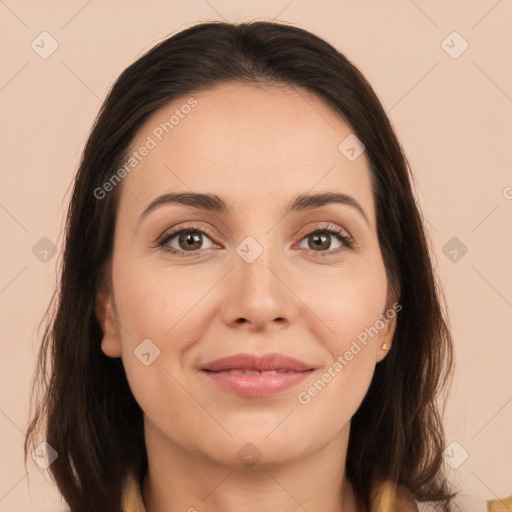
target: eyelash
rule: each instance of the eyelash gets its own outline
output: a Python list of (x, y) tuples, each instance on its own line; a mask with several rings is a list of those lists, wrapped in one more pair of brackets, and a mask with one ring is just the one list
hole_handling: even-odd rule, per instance
[[(189, 225), (176, 230), (164, 233), (157, 241), (156, 246), (160, 248), (163, 252), (168, 253), (182, 257), (189, 257), (197, 255), (202, 249), (191, 251), (185, 251), (177, 250), (167, 245), (169, 241), (184, 232), (197, 233), (208, 236), (210, 239), (214, 238), (213, 234), (204, 228), (192, 225)], [(334, 236), (344, 247), (336, 249), (335, 251), (316, 251), (310, 250), (315, 253), (315, 257), (324, 257), (330, 254), (339, 252), (345, 250), (352, 250), (354, 247), (354, 238), (343, 234), (346, 230), (328, 225), (324, 225), (306, 234), (301, 238), (301, 242), (306, 238), (313, 235), (327, 233)]]

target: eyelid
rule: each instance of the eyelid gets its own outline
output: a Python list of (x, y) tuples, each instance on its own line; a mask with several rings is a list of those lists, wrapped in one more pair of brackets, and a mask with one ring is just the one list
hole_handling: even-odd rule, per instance
[[(213, 244), (218, 245), (215, 241), (217, 235), (209, 228), (190, 223), (183, 226), (179, 224), (167, 230), (155, 240), (155, 247), (158, 247), (164, 251), (172, 254), (185, 257), (197, 255), (209, 249), (200, 249), (189, 251), (184, 251), (173, 248), (164, 249), (168, 242), (183, 232), (198, 232), (207, 235), (211, 240)], [(299, 233), (299, 241), (295, 243), (300, 244), (306, 237), (318, 233), (326, 232), (336, 238), (339, 238), (343, 247), (336, 250), (318, 251), (310, 251), (317, 256), (322, 257), (348, 250), (353, 249), (356, 241), (344, 227), (325, 222), (315, 228), (311, 227), (305, 227)]]
[(308, 224), (311, 227), (306, 227), (302, 229), (299, 233), (301, 240), (304, 236), (313, 234), (318, 232), (322, 232), (326, 231), (335, 232), (345, 237), (351, 241), (355, 241), (354, 240), (350, 233), (344, 228), (335, 224), (327, 222), (324, 222), (316, 227), (312, 227)]
[[(168, 229), (155, 240), (155, 245), (158, 246), (165, 244), (169, 239), (174, 237), (184, 231), (197, 231), (206, 234), (209, 238), (213, 239), (212, 242), (214, 242), (214, 240), (217, 236), (212, 230), (204, 226), (197, 225), (190, 223), (183, 226), (178, 225)], [(189, 251), (192, 253), (194, 251)]]
[(328, 233), (335, 238), (338, 238), (343, 247), (334, 250), (318, 251), (309, 250), (308, 252), (313, 254), (314, 257), (326, 257), (357, 248), (355, 239), (352, 236), (346, 229), (338, 225), (325, 222), (315, 228), (305, 228), (300, 232), (298, 245), (307, 237), (319, 233)]

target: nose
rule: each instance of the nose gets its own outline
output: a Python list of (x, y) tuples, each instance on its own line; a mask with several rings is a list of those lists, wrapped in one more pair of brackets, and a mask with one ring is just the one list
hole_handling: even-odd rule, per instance
[(226, 277), (222, 313), (224, 321), (232, 327), (242, 327), (251, 331), (278, 330), (292, 324), (297, 316), (299, 299), (294, 293), (291, 284), (287, 283), (286, 274), (283, 269), (283, 265), (279, 265), (277, 255), (271, 255), (269, 251), (264, 248), (263, 252), (255, 261), (248, 263), (236, 255), (234, 267)]

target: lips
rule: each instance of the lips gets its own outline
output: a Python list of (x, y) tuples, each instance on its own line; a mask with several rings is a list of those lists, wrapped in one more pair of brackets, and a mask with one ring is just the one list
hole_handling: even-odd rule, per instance
[[(224, 370), (219, 370), (214, 373), (222, 373), (250, 375), (270, 375), (283, 374), (298, 373), (294, 370), (281, 369), (267, 370), (259, 371), (261, 370), (243, 369), (228, 369)], [(209, 371), (208, 369), (204, 371)]]
[(256, 356), (248, 354), (239, 354), (216, 360), (202, 367), (202, 372), (209, 380), (214, 382), (221, 390), (244, 397), (265, 397), (278, 394), (304, 381), (315, 369), (306, 363), (282, 354), (269, 354), (262, 356)]
[(274, 372), (290, 371), (299, 372), (314, 369), (306, 363), (282, 354), (273, 353), (261, 356), (257, 356), (248, 354), (239, 354), (219, 359), (209, 363), (201, 369), (214, 372), (222, 371), (237, 370), (259, 372)]

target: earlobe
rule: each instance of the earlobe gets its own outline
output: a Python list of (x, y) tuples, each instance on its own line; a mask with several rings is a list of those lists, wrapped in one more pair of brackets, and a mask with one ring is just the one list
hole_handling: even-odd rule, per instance
[(97, 292), (95, 307), (95, 313), (103, 333), (101, 348), (105, 355), (115, 358), (121, 356), (121, 345), (113, 308), (111, 295), (107, 289), (103, 288)]
[(378, 345), (376, 350), (377, 352), (376, 357), (377, 355), (377, 363), (383, 360), (389, 352), (391, 348), (396, 325), (396, 317), (391, 318), (387, 321), (383, 319), (384, 315), (381, 315), (381, 321), (386, 325), (379, 331), (379, 336), (377, 340)]

